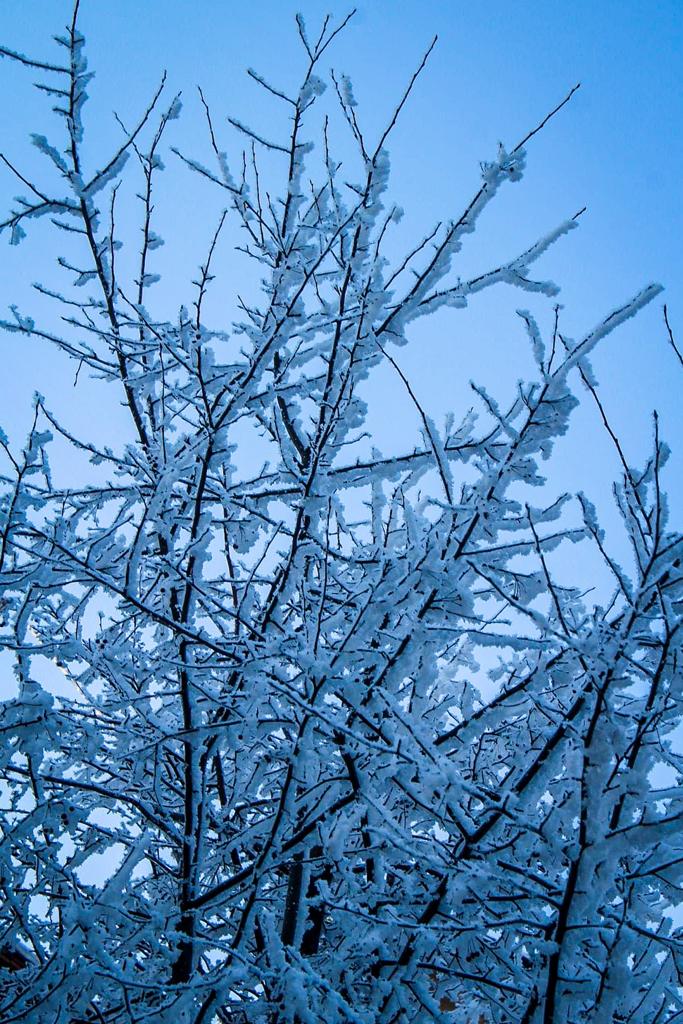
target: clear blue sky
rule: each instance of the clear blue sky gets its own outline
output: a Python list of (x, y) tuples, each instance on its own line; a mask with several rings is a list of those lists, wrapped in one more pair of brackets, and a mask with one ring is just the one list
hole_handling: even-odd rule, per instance
[[(358, 13), (325, 62), (350, 75), (368, 135), (379, 132), (432, 36), (440, 40), (392, 139), (393, 196), (407, 212), (396, 239), (407, 247), (440, 220), (459, 214), (478, 185), (479, 161), (494, 157), (499, 139), (512, 147), (579, 81), (583, 86), (569, 105), (530, 146), (524, 181), (503, 191), (462, 253), (462, 277), (513, 257), (553, 226), (587, 205), (580, 227), (543, 259), (537, 275), (560, 282), (564, 331), (576, 338), (651, 280), (663, 283), (672, 321), (683, 346), (683, 0), (361, 0)], [(224, 146), (238, 157), (241, 141), (230, 134), (224, 115), (230, 112), (268, 135), (285, 134), (277, 109), (243, 73), (251, 65), (281, 87), (295, 88), (302, 62), (293, 17), (301, 9), (312, 31), (327, 10), (340, 17), (353, 5), (315, 0), (82, 0), (82, 19), (94, 79), (86, 120), (92, 153), (108, 152), (120, 137), (110, 111), (132, 124), (166, 68), (171, 92), (182, 89), (187, 106), (170, 139), (192, 155), (209, 160), (195, 89), (199, 82), (211, 103)], [(414, 331), (398, 357), (424, 404), (438, 423), (449, 408), (461, 415), (472, 402), (469, 378), (482, 382), (503, 403), (532, 365), (516, 308), (529, 306), (545, 327), (551, 323), (552, 301), (501, 287), (474, 300), (467, 311), (446, 310)], [(659, 300), (604, 343), (594, 360), (603, 399), (634, 465), (644, 459), (651, 436), (650, 415), (655, 405), (674, 451), (666, 482), (679, 528), (683, 522), (683, 372), (667, 347)], [(42, 344), (0, 333), (0, 423), (14, 442), (21, 442), (29, 424), (31, 395), (38, 388), (68, 427), (116, 447), (128, 427), (115, 398), (85, 380), (72, 387), (74, 367)], [(206, 248), (221, 201), (170, 156), (159, 197), (160, 229), (168, 244), (158, 254), (167, 276), (159, 291), (159, 314), (173, 320), (180, 301), (191, 302), (190, 282)], [(552, 489), (585, 489), (610, 527), (617, 525), (609, 492), (618, 468), (587, 397), (552, 466)], [(0, 60), (0, 147), (29, 175), (42, 166), (28, 140), (29, 131), (50, 134), (49, 103), (31, 88), (32, 73)], [(55, 282), (56, 241), (45, 225), (36, 225), (17, 250), (0, 238), (0, 318), (14, 302), (25, 312), (52, 315), (31, 293), (31, 281)], [(50, 36), (68, 21), (69, 0), (0, 0), (0, 43), (51, 60)], [(419, 424), (395, 376), (384, 372), (370, 381), (371, 425), (386, 454), (420, 443)], [(222, 276), (210, 304), (213, 326), (227, 327), (235, 290), (247, 289), (251, 269), (226, 245), (218, 256)], [(569, 577), (593, 583), (590, 565), (575, 547)], [(0, 166), (0, 212), (18, 190), (10, 174)], [(624, 540), (614, 530), (611, 549), (621, 558)], [(0, 679), (0, 697), (10, 684), (9, 672)]]
[[(462, 255), (462, 273), (484, 269), (518, 253), (541, 234), (587, 204), (581, 227), (545, 258), (538, 273), (561, 283), (565, 333), (576, 336), (651, 280), (664, 283), (672, 321), (683, 344), (683, 204), (680, 199), (683, 161), (683, 3), (679, 0), (537, 0), (533, 2), (417, 0), (366, 0), (326, 63), (350, 74), (368, 135), (379, 130), (434, 33), (440, 41), (392, 139), (393, 197), (407, 210), (398, 238), (408, 244), (440, 220), (459, 213), (477, 186), (479, 161), (494, 156), (498, 139), (512, 146), (579, 80), (583, 87), (568, 106), (530, 146), (525, 180), (503, 192)], [(322, 2), (191, 0), (83, 0), (81, 22), (93, 71), (88, 120), (94, 152), (118, 139), (111, 109), (131, 123), (166, 67), (171, 90), (182, 89), (187, 106), (172, 140), (201, 159), (208, 156), (194, 86), (200, 82), (210, 100), (226, 147), (240, 150), (222, 115), (232, 113), (268, 134), (278, 133), (277, 109), (243, 73), (251, 65), (285, 88), (295, 86), (301, 63), (293, 17), (301, 9), (312, 29), (326, 11), (342, 16), (352, 5)], [(481, 380), (502, 400), (531, 364), (515, 308), (528, 305), (548, 325), (552, 302), (500, 287), (474, 301), (467, 312), (447, 311), (414, 332), (414, 345), (400, 352), (400, 360), (435, 419), (470, 404), (469, 378)], [(635, 463), (644, 456), (650, 434), (649, 412), (660, 408), (663, 432), (677, 452), (667, 479), (673, 502), (683, 509), (683, 433), (679, 401), (683, 374), (666, 344), (659, 301), (606, 342), (595, 360), (605, 402)], [(31, 392), (38, 387), (55, 408), (68, 409), (71, 423), (89, 424), (103, 436), (117, 429), (116, 408), (104, 414), (84, 390), (71, 388), (72, 371), (41, 346), (2, 335), (1, 422), (17, 439), (26, 428)], [(163, 256), (169, 277), (167, 317), (173, 318), (183, 280), (190, 282), (220, 201), (170, 158), (160, 205), (167, 246)], [(4, 149), (28, 170), (38, 165), (26, 138), (29, 131), (47, 131), (46, 100), (30, 89), (31, 73), (2, 60), (0, 102)], [(50, 36), (68, 20), (70, 4), (61, 0), (1, 0), (0, 39), (10, 47), (50, 58)], [(603, 437), (595, 439), (595, 419), (588, 411), (577, 418), (574, 440), (562, 450), (562, 479), (606, 501), (616, 468)], [(31, 312), (30, 281), (47, 278), (57, 250), (41, 227), (14, 251), (1, 239), (0, 309), (15, 301)], [(374, 382), (373, 422), (384, 447), (418, 442), (418, 424), (409, 411), (397, 421), (398, 382), (387, 376)], [(226, 290), (241, 282), (248, 269), (236, 269), (232, 252), (222, 254)], [(17, 190), (8, 173), (0, 173), (3, 209)], [(220, 319), (220, 297), (214, 297), (213, 313)]]

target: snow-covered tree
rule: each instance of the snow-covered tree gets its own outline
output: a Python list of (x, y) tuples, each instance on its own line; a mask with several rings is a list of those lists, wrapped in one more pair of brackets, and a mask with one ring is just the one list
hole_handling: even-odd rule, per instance
[[(552, 297), (556, 286), (529, 276), (538, 257), (578, 223), (574, 218), (471, 281), (457, 278), (453, 259), (497, 193), (520, 181), (534, 132), (481, 167), (481, 181), (463, 211), (396, 258), (390, 231), (401, 213), (388, 196), (388, 138), (428, 58), (426, 54), (382, 134), (369, 139), (346, 77), (324, 81), (323, 58), (345, 24), (327, 20), (313, 33), (297, 18), (303, 71), (300, 90), (291, 95), (250, 71), (281, 106), (287, 142), (233, 121), (246, 146), (229, 162), (207, 104), (203, 111), (215, 161), (209, 167), (178, 151), (189, 184), (220, 190), (226, 210), (207, 231), (208, 253), (181, 306), (155, 300), (155, 250), (162, 244), (153, 193), (180, 103), (161, 86), (142, 116), (100, 162), (85, 144), (82, 116), (89, 77), (76, 7), (53, 62), (1, 48), (2, 55), (36, 73), (57, 114), (54, 134), (32, 136), (47, 169), (39, 180), (3, 155), (23, 191), (2, 223), (14, 244), (45, 217), (64, 235), (63, 290), (37, 285), (60, 315), (41, 323), (14, 307), (4, 329), (54, 344), (86, 376), (99, 377), (130, 414), (130, 437), (97, 445), (37, 395), (31, 435), (20, 453), (4, 438), (0, 543), (3, 666), (12, 658), (19, 695), (0, 704), (0, 1016), (5, 1023), (251, 1022), (302, 1024), (673, 1022), (682, 1016), (683, 939), (669, 916), (683, 883), (681, 759), (670, 737), (681, 716), (681, 537), (669, 531), (660, 475), (667, 453), (655, 419), (651, 458), (633, 469), (607, 418), (589, 360), (595, 345), (659, 293), (649, 286), (574, 342), (563, 336), (557, 307), (551, 333), (520, 311), (537, 366), (534, 379), (513, 386), (506, 405), (478, 387), (485, 427), (473, 415), (438, 426), (418, 402), (399, 362), (413, 322), (449, 305), (453, 317), (478, 292), (498, 283)], [(614, 492), (633, 557), (622, 569), (587, 496), (549, 495), (540, 469), (578, 404), (574, 389), (596, 404), (624, 469)], [(422, 421), (423, 446), (385, 457), (365, 435), (369, 375), (384, 361), (396, 368)], [(207, 326), (204, 309), (222, 231), (231, 218), (242, 227), (241, 255), (260, 277), (261, 299), (241, 301), (241, 321)], [(596, 607), (584, 595), (585, 579), (559, 580), (553, 550), (579, 544), (591, 549), (613, 582), (613, 595)], [(341, 169), (321, 110), (328, 101), (344, 117), (357, 162)], [(117, 224), (127, 191), (142, 213), (142, 233), (122, 242)], [(61, 696), (45, 685), (46, 660), (64, 674)], [(69, 447), (72, 455), (51, 473), (51, 450)]]

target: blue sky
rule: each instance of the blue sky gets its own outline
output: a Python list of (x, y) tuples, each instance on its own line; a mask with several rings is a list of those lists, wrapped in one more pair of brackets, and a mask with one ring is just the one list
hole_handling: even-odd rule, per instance
[[(479, 185), (479, 161), (494, 157), (499, 139), (512, 147), (580, 80), (582, 87), (562, 113), (530, 144), (524, 181), (502, 191), (462, 253), (462, 276), (484, 270), (510, 258), (586, 204), (580, 228), (558, 244), (538, 266), (538, 275), (561, 283), (562, 329), (575, 338), (651, 281), (660, 281), (683, 347), (683, 203), (680, 198), (683, 161), (683, 0), (489, 0), (366, 0), (325, 63), (351, 75), (366, 133), (376, 137), (435, 32), (439, 42), (392, 138), (393, 197), (407, 211), (396, 237), (396, 253), (424, 235), (436, 221), (459, 215)], [(167, 68), (170, 94), (182, 89), (186, 109), (170, 140), (201, 160), (209, 157), (194, 86), (201, 84), (212, 106), (223, 145), (239, 159), (240, 142), (230, 132), (224, 115), (232, 113), (268, 136), (286, 132), (278, 109), (243, 73), (251, 65), (283, 88), (294, 89), (303, 63), (293, 24), (300, 8), (313, 32), (326, 10), (344, 17), (351, 4), (287, 0), (82, 0), (82, 20), (94, 79), (86, 120), (91, 155), (110, 152), (120, 137), (110, 111), (132, 124)], [(553, 301), (500, 287), (474, 300), (466, 311), (445, 310), (410, 332), (410, 344), (396, 355), (423, 403), (438, 423), (449, 409), (461, 416), (472, 402), (471, 377), (484, 384), (503, 404), (532, 364), (516, 307), (530, 307), (547, 329), (552, 319)], [(660, 409), (662, 428), (674, 451), (666, 481), (678, 526), (683, 525), (683, 424), (680, 411), (683, 373), (667, 343), (658, 300), (603, 343), (594, 360), (605, 405), (634, 465), (645, 457), (650, 441), (652, 408)], [(115, 398), (85, 380), (73, 388), (74, 367), (43, 344), (0, 333), (0, 425), (20, 444), (29, 424), (32, 392), (38, 388), (68, 427), (113, 446), (127, 438), (125, 417)], [(190, 283), (214, 228), (221, 201), (170, 156), (159, 193), (160, 231), (168, 242), (159, 257), (167, 282), (159, 286), (159, 313), (173, 320), (180, 301), (190, 301)], [(551, 489), (585, 489), (614, 529), (610, 489), (619, 468), (587, 396), (551, 467)], [(49, 103), (31, 88), (32, 73), (0, 60), (0, 146), (28, 176), (44, 171), (27, 138), (30, 132), (50, 133)], [(56, 241), (45, 225), (36, 225), (16, 250), (0, 238), (0, 318), (12, 302), (50, 323), (51, 311), (32, 294), (32, 281), (55, 282)], [(0, 0), (0, 43), (50, 60), (50, 36), (66, 23), (71, 5), (63, 0)], [(382, 371), (369, 383), (370, 422), (378, 444), (387, 454), (420, 444), (419, 422), (394, 374)], [(235, 291), (250, 288), (251, 269), (226, 244), (219, 254), (220, 278), (209, 307), (214, 326), (228, 326)], [(0, 209), (7, 209), (17, 189), (10, 173), (0, 166)], [(574, 548), (571, 569), (591, 585), (590, 563)], [(625, 547), (615, 530), (611, 550)]]
[[(538, 274), (561, 283), (564, 331), (575, 338), (651, 280), (664, 283), (672, 322), (683, 342), (683, 299), (681, 169), (683, 162), (683, 6), (679, 1), (459, 2), (369, 0), (363, 4), (325, 63), (351, 75), (367, 135), (378, 133), (434, 33), (440, 40), (392, 138), (393, 196), (407, 211), (396, 237), (397, 252), (440, 220), (459, 213), (477, 187), (479, 161), (494, 156), (499, 139), (512, 147), (579, 80), (583, 85), (570, 104), (530, 145), (524, 181), (502, 192), (462, 254), (462, 275), (497, 265), (586, 204), (581, 226), (544, 258)], [(239, 154), (239, 144), (223, 117), (230, 112), (268, 135), (287, 130), (278, 109), (243, 73), (251, 65), (281, 86), (294, 88), (302, 63), (293, 20), (300, 9), (312, 31), (327, 10), (339, 18), (351, 8), (348, 4), (257, 0), (245, 5), (226, 0), (119, 0), (114, 4), (83, 0), (81, 21), (95, 78), (86, 122), (93, 154), (109, 150), (119, 136), (110, 110), (132, 123), (166, 67), (170, 92), (182, 89), (186, 108), (171, 140), (201, 159), (208, 157), (194, 85), (201, 84), (212, 106), (225, 148)], [(551, 316), (551, 301), (500, 287), (476, 299), (467, 311), (445, 311), (416, 330), (398, 358), (435, 420), (451, 408), (458, 414), (471, 404), (470, 377), (484, 383), (502, 402), (531, 366), (516, 307), (530, 307), (547, 327)], [(656, 405), (674, 453), (667, 481), (673, 504), (683, 509), (683, 432), (680, 413), (681, 370), (666, 343), (659, 300), (606, 341), (594, 360), (604, 400), (634, 463), (643, 458), (650, 440), (650, 413)], [(38, 344), (2, 335), (1, 420), (9, 435), (19, 440), (27, 427), (31, 392), (37, 387), (71, 424), (110, 436), (124, 429), (115, 403), (105, 411), (87, 385), (72, 389), (73, 368)], [(172, 319), (185, 281), (189, 283), (213, 226), (220, 201), (170, 157), (159, 197), (167, 284), (158, 293)], [(29, 131), (48, 132), (47, 102), (30, 88), (31, 72), (1, 61), (0, 115), (4, 128), (2, 146), (27, 171), (40, 166), (27, 140)], [(573, 438), (560, 446), (556, 473), (561, 486), (582, 487), (606, 505), (616, 464), (589, 406), (576, 418)], [(67, 21), (70, 4), (59, 0), (1, 0), (0, 39), (8, 46), (49, 59), (51, 35)], [(1, 240), (0, 308), (17, 301), (26, 313), (39, 308), (29, 290), (30, 281), (49, 278), (57, 250), (48, 232), (39, 226), (16, 251)], [(372, 425), (383, 448), (419, 443), (418, 422), (411, 410), (395, 415), (403, 396), (399, 381), (387, 373), (372, 382)], [(221, 257), (226, 289), (246, 286), (249, 273), (227, 245)], [(2, 205), (7, 207), (17, 187), (6, 172), (0, 173)], [(218, 322), (226, 309), (219, 292), (211, 309)]]

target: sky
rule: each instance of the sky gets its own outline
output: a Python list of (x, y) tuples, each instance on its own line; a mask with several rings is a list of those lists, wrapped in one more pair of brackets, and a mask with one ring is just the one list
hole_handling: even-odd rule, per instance
[[(562, 328), (576, 339), (651, 280), (665, 285), (664, 295), (603, 343), (594, 360), (603, 400), (633, 464), (643, 462), (651, 441), (651, 413), (655, 407), (673, 452), (666, 480), (675, 521), (683, 523), (683, 428), (679, 400), (683, 372), (665, 338), (662, 300), (683, 346), (683, 298), (681, 170), (683, 166), (683, 4), (678, 0), (487, 1), (365, 0), (322, 65), (351, 75), (362, 123), (369, 137), (378, 136), (434, 34), (439, 40), (391, 138), (392, 196), (406, 211), (394, 242), (397, 254), (429, 231), (435, 222), (459, 215), (479, 185), (479, 161), (494, 158), (499, 140), (512, 148), (579, 81), (582, 88), (530, 145), (524, 181), (502, 190), (460, 257), (462, 277), (499, 265), (585, 205), (579, 228), (536, 264), (537, 274), (561, 284)], [(304, 63), (293, 16), (300, 9), (312, 34), (326, 12), (343, 18), (352, 6), (335, 2), (191, 0), (82, 0), (81, 29), (86, 35), (90, 68), (96, 73), (85, 118), (90, 158), (109, 152), (120, 137), (111, 110), (132, 124), (167, 69), (169, 96), (182, 89), (184, 110), (170, 142), (208, 163), (208, 149), (195, 86), (201, 85), (213, 111), (222, 144), (238, 160), (240, 143), (225, 121), (229, 113), (273, 138), (287, 131), (280, 107), (244, 74), (251, 65), (283, 89), (294, 89)], [(503, 403), (532, 366), (517, 307), (531, 308), (546, 330), (551, 323), (553, 301), (500, 286), (474, 299), (466, 311), (446, 310), (410, 331), (410, 344), (397, 355), (423, 404), (438, 423), (450, 409), (460, 417), (472, 403), (471, 378), (483, 384)], [(122, 411), (85, 380), (73, 388), (73, 367), (43, 344), (0, 333), (0, 424), (16, 444), (29, 425), (31, 395), (37, 388), (70, 425), (110, 444), (126, 433)], [(159, 201), (165, 278), (157, 294), (168, 319), (174, 318), (213, 230), (221, 200), (169, 155)], [(611, 482), (619, 471), (608, 441), (601, 432), (587, 395), (569, 438), (561, 440), (552, 473), (558, 488), (585, 489), (611, 521)], [(28, 133), (50, 133), (49, 102), (31, 87), (32, 73), (5, 60), (0, 62), (1, 148), (28, 174), (44, 174)], [(15, 302), (25, 314), (54, 315), (31, 291), (31, 282), (53, 280), (58, 241), (45, 225), (36, 225), (17, 249), (0, 237), (0, 317)], [(60, 0), (0, 0), (0, 43), (40, 58), (56, 58), (50, 37), (68, 21), (71, 4)], [(419, 423), (395, 374), (385, 370), (369, 382), (370, 422), (377, 445), (388, 453), (420, 444)], [(220, 281), (208, 308), (216, 326), (228, 327), (235, 291), (255, 286), (253, 271), (234, 251), (235, 236), (219, 253)], [(0, 167), (0, 207), (7, 210), (18, 187), (7, 170)]]
[[(536, 265), (537, 275), (560, 283), (563, 331), (576, 339), (651, 281), (663, 283), (665, 294), (603, 343), (593, 359), (604, 403), (633, 465), (640, 464), (650, 450), (652, 409), (659, 409), (661, 432), (674, 450), (665, 480), (676, 525), (683, 526), (683, 372), (668, 344), (662, 316), (663, 300), (683, 348), (683, 131), (683, 2), (677, 0), (361, 0), (357, 12), (323, 64), (351, 76), (363, 127), (376, 139), (435, 34), (439, 40), (391, 138), (392, 196), (406, 211), (393, 243), (397, 254), (425, 235), (437, 221), (459, 216), (479, 186), (480, 162), (495, 157), (500, 140), (512, 149), (579, 81), (582, 87), (557, 117), (530, 143), (524, 180), (501, 191), (459, 258), (462, 277), (500, 265), (585, 205), (579, 226)], [(287, 132), (281, 109), (244, 74), (251, 66), (285, 90), (294, 90), (304, 64), (293, 17), (301, 9), (312, 34), (326, 12), (342, 19), (352, 7), (348, 3), (291, 0), (82, 0), (81, 25), (94, 78), (86, 112), (87, 152), (92, 160), (110, 152), (120, 137), (111, 111), (132, 125), (167, 70), (169, 95), (182, 90), (184, 111), (169, 141), (207, 163), (209, 154), (195, 86), (201, 85), (213, 111), (222, 145), (239, 160), (240, 140), (228, 130), (228, 113), (275, 139)], [(533, 366), (517, 307), (530, 308), (547, 331), (554, 301), (501, 286), (474, 299), (467, 310), (446, 310), (409, 331), (409, 345), (396, 354), (422, 403), (438, 424), (450, 409), (460, 418), (473, 402), (470, 379), (483, 383), (502, 405)], [(43, 343), (0, 332), (0, 424), (15, 445), (22, 443), (30, 422), (32, 392), (39, 390), (68, 427), (112, 448), (128, 439), (128, 423), (116, 400), (83, 378), (73, 387), (74, 367)], [(158, 312), (174, 320), (180, 301), (190, 302), (192, 279), (214, 229), (222, 201), (169, 154), (159, 194), (160, 232), (167, 240), (158, 257), (165, 276), (158, 288)], [(586, 394), (570, 435), (560, 442), (549, 473), (553, 490), (583, 489), (598, 506), (615, 552), (623, 549), (610, 492), (619, 467)], [(28, 135), (53, 132), (48, 100), (32, 88), (32, 73), (0, 59), (0, 148), (29, 176), (45, 173)], [(47, 225), (35, 224), (18, 248), (0, 236), (0, 319), (14, 303), (49, 327), (54, 313), (30, 288), (35, 280), (54, 284), (58, 241)], [(41, 59), (56, 59), (50, 37), (67, 23), (71, 4), (65, 0), (0, 0), (0, 44)], [(382, 371), (368, 383), (370, 423), (376, 445), (389, 455), (421, 444), (418, 419), (394, 373)], [(233, 251), (238, 238), (231, 236), (218, 254), (219, 280), (207, 306), (213, 326), (229, 328), (236, 292), (255, 287), (253, 269)], [(18, 188), (9, 171), (0, 165), (0, 213), (8, 209)], [(574, 571), (591, 573), (573, 548)], [(122, 224), (132, 239), (137, 229), (132, 216)]]

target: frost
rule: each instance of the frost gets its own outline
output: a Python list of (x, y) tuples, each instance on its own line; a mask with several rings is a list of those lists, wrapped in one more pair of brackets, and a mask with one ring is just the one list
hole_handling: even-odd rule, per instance
[[(390, 134), (413, 83), (375, 142), (363, 136), (349, 79), (337, 80), (347, 136), (340, 165), (326, 117), (336, 98), (322, 95), (328, 48), (342, 23), (329, 19), (309, 33), (298, 15), (303, 84), (288, 96), (251, 71), (284, 113), (272, 136), (232, 118), (241, 138), (232, 175), (220, 143), (222, 120), (205, 104), (207, 164), (180, 157), (221, 202), (198, 271), (186, 285), (155, 289), (162, 236), (184, 248), (155, 188), (167, 154), (166, 124), (181, 112), (177, 98), (161, 113), (162, 85), (114, 151), (82, 161), (82, 109), (90, 76), (77, 26), (56, 39), (67, 66), (33, 63), (57, 94), (64, 75), (77, 91), (71, 111), (55, 110), (63, 138), (32, 137), (66, 196), (32, 183), (4, 222), (15, 242), (28, 222), (47, 213), (70, 248), (58, 263), (64, 291), (37, 290), (60, 309), (49, 325), (12, 308), (4, 328), (54, 346), (85, 395), (108, 438), (76, 432), (70, 403), (58, 414), (36, 395), (29, 436), (17, 450), (0, 433), (0, 641), (7, 686), (0, 708), (0, 1018), (31, 1024), (77, 1021), (267, 1024), (391, 1024), (428, 1021), (673, 1024), (681, 1016), (680, 935), (671, 918), (683, 883), (681, 709), (682, 538), (668, 525), (663, 470), (668, 454), (655, 417), (646, 464), (632, 467), (624, 450), (615, 496), (632, 559), (618, 561), (590, 496), (555, 490), (553, 446), (570, 432), (579, 391), (598, 387), (588, 362), (600, 341), (659, 293), (647, 287), (573, 342), (562, 332), (555, 284), (528, 274), (577, 224), (576, 217), (464, 279), (460, 257), (485, 210), (525, 171), (524, 148), (503, 148), (474, 174), (471, 200), (399, 252), (392, 234), (402, 212), (391, 196)], [(441, 422), (394, 357), (414, 321), (441, 309), (442, 325), (494, 284), (526, 293), (519, 315), (531, 346), (530, 379), (473, 388), (474, 405)], [(407, 401), (380, 413), (396, 418), (419, 413), (413, 442), (382, 451), (373, 432), (374, 373), (397, 372)], [(238, 294), (239, 324), (225, 322), (241, 272), (230, 263), (234, 238), (253, 281)], [(135, 214), (141, 227), (120, 247)]]
[(357, 102), (354, 97), (351, 80), (347, 75), (343, 74), (340, 78), (342, 97), (345, 103), (350, 109), (358, 106)]

